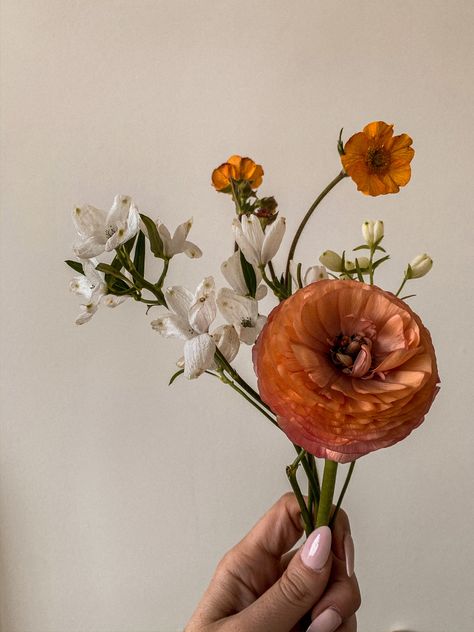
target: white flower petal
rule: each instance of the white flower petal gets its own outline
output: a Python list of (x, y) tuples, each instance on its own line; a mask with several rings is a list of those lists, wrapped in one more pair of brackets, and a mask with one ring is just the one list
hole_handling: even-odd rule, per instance
[(234, 238), (245, 258), (248, 262), (257, 267), (259, 266), (259, 257), (260, 253), (255, 248), (248, 240), (245, 236), (243, 232), (242, 227), (238, 219), (234, 219), (232, 226), (234, 234)]
[(215, 282), (213, 276), (209, 276), (204, 278), (202, 282), (198, 286), (194, 296), (194, 300), (196, 301), (202, 298), (207, 298), (215, 289)]
[(99, 263), (97, 259), (93, 258), (87, 260), (83, 262), (83, 267), (85, 275), (88, 280), (92, 285), (96, 286), (99, 284), (104, 282), (104, 275), (95, 269)]
[(228, 362), (232, 362), (238, 352), (240, 345), (239, 336), (233, 325), (222, 325), (212, 332), (212, 337), (215, 342), (217, 347), (225, 357)]
[(202, 373), (213, 365), (216, 346), (214, 341), (209, 334), (205, 333), (186, 341), (184, 345), (184, 360), (185, 364), (184, 371), (184, 375), (189, 379), (193, 379), (199, 377)]
[(163, 243), (163, 251), (164, 255), (168, 257), (172, 256), (171, 252), (172, 248), (171, 244), (172, 240), (171, 235), (168, 229), (158, 218), (155, 222), (160, 237)]
[(217, 311), (215, 295), (215, 291), (213, 289), (209, 294), (201, 295), (191, 306), (188, 315), (189, 322), (194, 331), (200, 334), (207, 333), (211, 324), (215, 318)]
[(195, 333), (190, 326), (189, 323), (175, 314), (171, 314), (160, 316), (151, 322), (152, 328), (165, 338), (176, 338), (184, 340), (187, 340), (193, 337)]
[(191, 217), (189, 220), (179, 225), (176, 229), (173, 236), (171, 243), (171, 251), (170, 256), (184, 252), (183, 251), (186, 238), (192, 226), (193, 220)]
[(306, 272), (304, 276), (304, 287), (314, 282), (325, 279), (329, 278), (327, 270), (324, 266), (311, 266)]
[(262, 284), (258, 287), (256, 291), (255, 298), (258, 301), (263, 299), (267, 294), (268, 290), (267, 286)]
[(195, 244), (191, 242), (187, 241), (185, 241), (183, 246), (183, 250), (184, 254), (190, 258), (199, 258), (202, 256), (202, 252), (200, 248)]
[(79, 235), (84, 238), (95, 236), (104, 233), (103, 229), (105, 225), (106, 216), (106, 212), (91, 205), (85, 205), (81, 207), (75, 208), (72, 215), (75, 227)]
[(118, 224), (121, 222), (125, 222), (129, 214), (133, 202), (131, 197), (126, 195), (121, 195), (119, 194), (115, 196), (113, 204), (110, 210), (107, 215), (105, 222), (106, 226), (113, 226)]
[(180, 286), (172, 286), (166, 290), (165, 295), (166, 301), (171, 310), (181, 317), (183, 320), (188, 321), (188, 313), (194, 301), (194, 296), (187, 288)]
[(249, 217), (245, 215), (242, 218), (242, 228), (244, 236), (246, 237), (248, 241), (258, 253), (261, 253), (263, 247), (264, 241), (264, 233), (259, 219), (253, 215)]
[(101, 303), (110, 308), (114, 308), (123, 303), (128, 297), (126, 296), (118, 296), (111, 294), (107, 294), (102, 297), (101, 302)]
[(240, 340), (246, 344), (253, 345), (261, 330), (265, 324), (266, 320), (266, 316), (258, 316), (256, 323), (254, 327), (240, 327), (239, 332)]
[(103, 253), (105, 249), (105, 245), (106, 241), (105, 236), (103, 240), (95, 236), (92, 236), (85, 239), (81, 239), (76, 242), (73, 246), (74, 254), (78, 257), (82, 259), (89, 259), (93, 257), (97, 256)]
[(82, 311), (76, 319), (74, 324), (81, 325), (87, 323), (97, 311), (98, 307), (97, 303), (92, 302), (85, 305), (81, 305)]
[(248, 295), (248, 290), (242, 269), (240, 257), (240, 253), (238, 251), (221, 264), (221, 271), (224, 277), (234, 291), (243, 296)]
[(255, 299), (248, 297), (243, 297), (237, 294), (233, 291), (227, 288), (223, 288), (218, 291), (217, 302), (219, 310), (228, 323), (232, 324), (238, 327), (242, 326), (253, 327), (257, 321), (258, 311), (258, 304)]
[(261, 262), (264, 266), (275, 256), (281, 244), (286, 228), (286, 219), (283, 217), (278, 217), (270, 226), (267, 230), (261, 252)]
[(89, 282), (84, 275), (74, 276), (70, 281), (69, 286), (70, 291), (74, 293), (82, 296), (89, 302), (91, 298), (93, 288)]

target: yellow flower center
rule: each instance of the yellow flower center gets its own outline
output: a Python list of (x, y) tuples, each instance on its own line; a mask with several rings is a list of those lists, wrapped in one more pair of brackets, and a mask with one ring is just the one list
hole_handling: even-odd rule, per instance
[(383, 147), (379, 147), (375, 148), (370, 148), (367, 153), (366, 162), (368, 167), (371, 172), (379, 174), (387, 170), (390, 164), (390, 155), (388, 151)]

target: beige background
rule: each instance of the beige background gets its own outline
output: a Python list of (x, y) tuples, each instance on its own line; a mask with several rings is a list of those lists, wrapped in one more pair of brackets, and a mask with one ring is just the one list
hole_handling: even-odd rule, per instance
[[(275, 194), (291, 231), (316, 194), (340, 170), (334, 143), (341, 125), (349, 136), (371, 120), (384, 119), (414, 137), (413, 181), (397, 196), (369, 199), (357, 192), (351, 181), (344, 181), (328, 198), (298, 251), (309, 266), (325, 248), (339, 249), (357, 244), (362, 219), (383, 218), (393, 259), (382, 280), (392, 290), (405, 263), (419, 252), (430, 251), (436, 263), (431, 275), (411, 286), (418, 295), (411, 303), (431, 329), (438, 351), (443, 387), (427, 422), (406, 442), (359, 462), (347, 502), (357, 546), (357, 569), (364, 601), (359, 618), (360, 631), (377, 632), (404, 629), (419, 632), (472, 632), (474, 625), (472, 465), (473, 435), (470, 369), (472, 365), (472, 302), (468, 294), (472, 273), (472, 52), (473, 4), (468, 1), (213, 1), (2, 0), (2, 256), (1, 623), (3, 632), (175, 632), (182, 629), (219, 558), (287, 487), (283, 468), (293, 457), (287, 441), (224, 386), (208, 378), (166, 386), (181, 346), (152, 333), (143, 309), (135, 303), (100, 313), (82, 329), (72, 325), (79, 303), (66, 289), (70, 275), (61, 261), (69, 256), (74, 234), (69, 214), (74, 205), (89, 202), (107, 209), (117, 191), (133, 195), (141, 209), (173, 226), (193, 215), (196, 221), (191, 235), (206, 252), (201, 261), (176, 260), (168, 282), (195, 285), (205, 274), (214, 273), (231, 251), (231, 204), (209, 187), (210, 170), (234, 152), (255, 157), (267, 170), (261, 193)], [(248, 366), (248, 354), (241, 354), (240, 367)]]

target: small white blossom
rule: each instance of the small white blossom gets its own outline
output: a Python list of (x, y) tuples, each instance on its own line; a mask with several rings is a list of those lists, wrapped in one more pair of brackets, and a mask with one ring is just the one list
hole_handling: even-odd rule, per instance
[(380, 242), (384, 235), (384, 225), (383, 221), (379, 220), (374, 221), (372, 220), (366, 220), (362, 225), (362, 234), (364, 239), (367, 244), (371, 247), (375, 244)]
[(256, 299), (239, 295), (234, 291), (228, 288), (223, 288), (219, 290), (217, 297), (217, 303), (219, 310), (228, 323), (234, 326), (238, 334), (241, 341), (250, 345), (254, 343), (258, 335), (266, 322), (266, 318), (258, 313), (258, 303)]
[[(305, 275), (301, 274), (301, 279), (304, 287), (310, 284), (321, 280), (328, 279), (328, 272), (324, 266), (310, 266), (304, 274)], [(290, 263), (290, 269), (291, 275), (295, 282), (298, 284), (297, 264), (296, 264), (293, 259)]]
[(241, 223), (236, 217), (233, 222), (233, 228), (235, 240), (248, 262), (257, 267), (264, 266), (275, 256), (281, 244), (285, 232), (286, 224), (285, 218), (279, 217), (271, 224), (264, 234), (260, 221), (257, 217), (243, 215)]
[[(154, 220), (163, 244), (163, 253), (165, 257), (170, 258), (178, 254), (183, 253), (190, 258), (198, 258), (202, 256), (202, 252), (198, 246), (192, 242), (186, 240), (194, 220), (191, 218), (177, 227), (172, 237), (170, 232), (163, 222), (158, 219)], [(148, 236), (146, 228), (142, 227), (142, 231)]]
[(73, 209), (73, 220), (80, 239), (74, 244), (73, 249), (76, 255), (82, 259), (88, 259), (97, 256), (105, 251), (112, 251), (136, 235), (139, 229), (139, 223), (140, 219), (137, 207), (129, 196), (117, 195), (114, 200), (112, 207), (108, 213), (89, 205)]
[(88, 259), (83, 262), (84, 275), (75, 276), (69, 283), (69, 287), (72, 292), (85, 298), (85, 303), (81, 305), (82, 310), (74, 322), (78, 325), (82, 325), (89, 321), (97, 311), (100, 304), (104, 304), (108, 307), (115, 307), (122, 303), (126, 300), (127, 296), (116, 296), (111, 294), (107, 294), (107, 286), (104, 280), (104, 275), (95, 269), (99, 262), (95, 259)]
[(425, 253), (417, 256), (412, 260), (406, 270), (405, 274), (406, 278), (410, 279), (419, 278), (424, 276), (432, 269), (433, 261), (430, 256)]
[(205, 371), (214, 367), (214, 356), (217, 344), (209, 333), (209, 328), (217, 313), (214, 281), (213, 277), (206, 277), (199, 285), (194, 293), (181, 286), (174, 286), (166, 290), (165, 297), (170, 309), (163, 315), (151, 322), (152, 328), (163, 336), (184, 340), (184, 375), (189, 379), (197, 378)]
[[(236, 293), (242, 296), (247, 296), (249, 292), (243, 272), (240, 257), (240, 252), (236, 252), (221, 265), (221, 271), (225, 279)], [(251, 264), (255, 273), (257, 290), (255, 296), (256, 300), (261, 300), (267, 295), (267, 287), (261, 283), (262, 278), (262, 274), (259, 268)]]

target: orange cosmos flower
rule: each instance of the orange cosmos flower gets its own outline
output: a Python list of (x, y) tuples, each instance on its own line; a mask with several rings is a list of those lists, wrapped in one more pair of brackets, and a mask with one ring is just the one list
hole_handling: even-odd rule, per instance
[(352, 136), (344, 146), (344, 153), (341, 157), (342, 164), (346, 172), (355, 182), (359, 191), (372, 196), (398, 192), (400, 187), (405, 185), (409, 182), (411, 175), (410, 163), (415, 153), (411, 145), (413, 141), (406, 133), (393, 137), (393, 126), (380, 121), (371, 123), (364, 127), (363, 131)]
[(352, 461), (372, 451), (392, 445), (404, 438), (422, 422), (438, 390), (439, 381), (435, 353), (429, 333), (419, 318), (403, 301), (377, 287), (350, 280), (320, 280), (298, 291), (273, 310), (254, 347), (254, 362), (261, 397), (277, 415), (278, 423), (291, 440), (314, 455), (343, 463)]
[(216, 190), (222, 192), (231, 192), (231, 179), (237, 181), (248, 181), (253, 189), (258, 188), (262, 182), (264, 172), (262, 166), (257, 164), (251, 159), (247, 157), (241, 157), (237, 155), (233, 155), (224, 163), (215, 169), (212, 174), (212, 183)]

